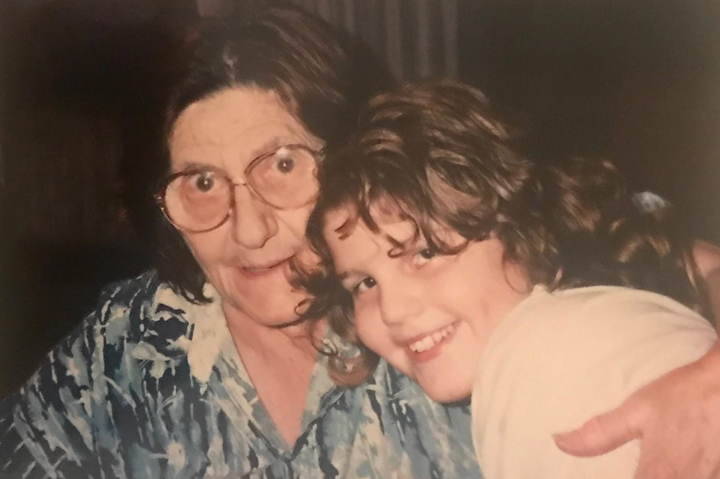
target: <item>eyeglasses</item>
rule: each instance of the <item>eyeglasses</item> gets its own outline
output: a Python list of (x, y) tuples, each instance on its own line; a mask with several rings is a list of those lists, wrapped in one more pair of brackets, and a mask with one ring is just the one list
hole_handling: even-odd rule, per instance
[(177, 228), (186, 232), (196, 233), (207, 232), (219, 227), (229, 219), (236, 207), (234, 190), (238, 186), (245, 186), (258, 198), (265, 203), (277, 209), (283, 210), (299, 208), (314, 201), (318, 193), (318, 184), (316, 176), (318, 152), (304, 145), (292, 144), (281, 146), (254, 159), (244, 170), (244, 181), (235, 181), (223, 171), (209, 167), (199, 167), (173, 174), (166, 179), (161, 188), (154, 196), (161, 209), (169, 221)]

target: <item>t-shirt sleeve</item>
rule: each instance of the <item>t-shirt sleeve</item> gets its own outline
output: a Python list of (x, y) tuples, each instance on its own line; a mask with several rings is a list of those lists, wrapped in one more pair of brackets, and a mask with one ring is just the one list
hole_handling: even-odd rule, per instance
[(99, 462), (94, 450), (94, 440), (92, 422), (92, 394), (93, 389), (91, 369), (92, 359), (96, 348), (95, 325), (95, 315), (91, 315), (68, 336), (49, 352), (36, 371), (20, 389), (0, 403), (0, 477), (16, 478), (68, 478), (99, 477)]
[(473, 438), (480, 465), (487, 479), (558, 479), (595, 478), (632, 479), (636, 468), (639, 450), (636, 440), (611, 453), (595, 458), (575, 458), (560, 451), (552, 440), (552, 434), (577, 427), (595, 415), (615, 407), (634, 391), (669, 371), (698, 359), (712, 347), (717, 338), (709, 323), (685, 307), (659, 295), (622, 288), (595, 287), (541, 295), (533, 298), (498, 328), (482, 358), (473, 394)]

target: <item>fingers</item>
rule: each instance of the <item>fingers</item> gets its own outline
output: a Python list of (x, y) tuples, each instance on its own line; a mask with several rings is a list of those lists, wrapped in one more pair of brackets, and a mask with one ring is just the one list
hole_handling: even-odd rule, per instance
[(593, 418), (575, 430), (553, 435), (554, 442), (562, 451), (575, 456), (584, 457), (595, 456), (609, 452), (632, 440), (641, 436), (641, 429), (638, 425), (640, 424), (641, 413), (632, 402), (628, 402), (616, 409)]

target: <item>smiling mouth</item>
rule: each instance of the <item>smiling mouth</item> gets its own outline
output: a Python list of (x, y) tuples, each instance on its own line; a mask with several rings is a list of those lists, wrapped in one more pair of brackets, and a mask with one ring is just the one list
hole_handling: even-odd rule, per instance
[(455, 322), (418, 340), (408, 344), (408, 348), (414, 353), (419, 354), (429, 351), (439, 344), (455, 331)]

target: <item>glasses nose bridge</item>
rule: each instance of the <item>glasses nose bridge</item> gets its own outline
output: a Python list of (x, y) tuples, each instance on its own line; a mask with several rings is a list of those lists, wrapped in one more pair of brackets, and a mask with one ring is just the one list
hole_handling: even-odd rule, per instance
[(229, 186), (230, 195), (231, 199), (230, 205), (232, 209), (236, 209), (237, 198), (236, 187), (245, 187), (248, 191), (252, 197), (262, 200), (262, 198), (255, 190), (250, 183), (246, 178), (235, 179), (228, 176), (226, 180)]
[(247, 178), (243, 178), (237, 179), (227, 176), (226, 180), (229, 186), (230, 201), (229, 206), (229, 215), (237, 215), (239, 211), (238, 197), (236, 189), (239, 187), (245, 187), (249, 193), (250, 201), (257, 202), (263, 205), (267, 205), (267, 202), (264, 198), (252, 185)]
[(235, 187), (240, 186), (249, 186), (248, 180), (244, 177), (239, 178), (235, 178), (228, 176), (224, 177), (231, 187), (232, 192), (234, 193), (234, 191)]

